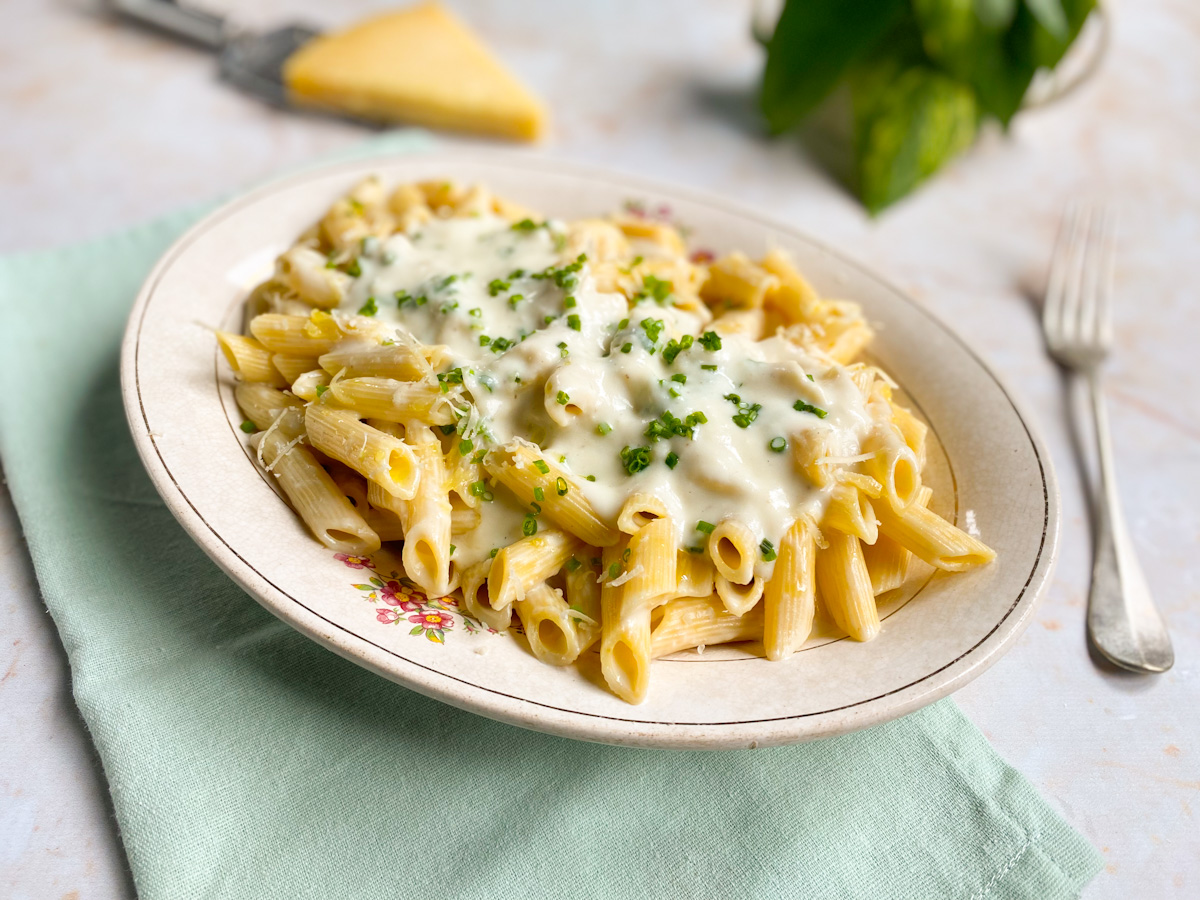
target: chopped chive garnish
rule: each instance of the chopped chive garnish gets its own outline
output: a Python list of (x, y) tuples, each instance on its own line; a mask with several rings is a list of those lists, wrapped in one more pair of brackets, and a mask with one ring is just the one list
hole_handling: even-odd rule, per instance
[(544, 460), (538, 459), (533, 462), (536, 469), (543, 474), (548, 474), (550, 470), (548, 464)]
[(560, 496), (565, 496), (569, 490), (569, 486), (565, 478), (560, 476), (561, 477), (556, 478), (555, 487), (556, 493)]
[(797, 400), (793, 405), (793, 409), (800, 412), (806, 412), (811, 413), (822, 419), (828, 415), (827, 411), (801, 400)]
[(570, 572), (577, 571), (583, 564), (576, 558), (572, 556), (572, 557), (568, 559), (565, 565), (566, 569)]
[(596, 428), (597, 433), (602, 436), (609, 434), (612, 430), (612, 426), (606, 422), (600, 422)]
[(663, 350), (663, 358), (668, 364), (673, 363), (680, 353), (691, 348), (694, 343), (694, 338), (690, 335), (685, 335), (679, 340), (671, 339)]
[(687, 375), (680, 373), (672, 376), (670, 381), (676, 382), (682, 384), (686, 384), (687, 380)]
[(744, 429), (754, 422), (762, 408), (761, 404), (745, 402), (739, 395), (731, 393), (723, 396), (725, 399), (735, 404), (739, 411), (732, 418), (735, 424)]
[(700, 366), (702, 370), (711, 371), (718, 371), (718, 366), (714, 364), (704, 364)]
[(656, 343), (664, 327), (663, 321), (658, 319), (652, 319), (648, 318), (640, 321), (640, 326), (651, 343)]
[(633, 475), (647, 468), (653, 460), (651, 451), (649, 447), (634, 447), (626, 446), (619, 452), (623, 467), (628, 475)]
[(448, 314), (459, 307), (459, 303), (456, 301), (451, 301), (441, 304), (440, 311), (443, 314)]
[(461, 456), (467, 456), (474, 448), (473, 440), (468, 439), (464, 439), (460, 441), (458, 449)]
[(787, 442), (785, 438), (779, 436), (772, 439), (768, 444), (769, 449), (776, 453), (782, 453), (787, 447)]
[(369, 316), (375, 316), (379, 310), (374, 296), (368, 298), (358, 311), (358, 315)]
[(239, 427), (245, 434), (254, 434), (257, 430), (257, 426), (251, 421), (247, 419), (243, 421)]
[(493, 352), (498, 354), (504, 352), (516, 344), (516, 342), (503, 337), (496, 337), (491, 340), (490, 347)]
[(497, 278), (488, 283), (489, 296), (496, 297), (501, 293), (509, 289), (511, 285), (509, 282)]
[(596, 482), (596, 479), (597, 480), (595, 475), (587, 475), (584, 479), (590, 482)]
[(565, 391), (559, 390), (556, 396), (556, 402), (560, 405), (566, 406), (570, 401), (570, 397)]
[(497, 547), (492, 549), (489, 554), (489, 557), (494, 559), (498, 553), (500, 548)]
[(617, 329), (618, 331), (623, 330), (628, 327), (629, 323), (629, 318), (623, 318), (618, 324)]
[(760, 550), (763, 560), (767, 562), (774, 561), (777, 557), (777, 553), (771, 540), (764, 539), (760, 544)]
[(532, 514), (526, 514), (522, 524), (522, 533), (526, 536), (532, 536), (536, 534), (538, 529), (538, 524), (534, 515)]
[(544, 489), (540, 486), (535, 486), (533, 493), (536, 500), (540, 502), (545, 500)]
[(519, 303), (525, 299), (522, 294), (514, 294), (508, 298), (508, 303), (510, 307), (515, 309)]
[(686, 549), (688, 553), (695, 554), (701, 554), (705, 552), (703, 547), (699, 546), (687, 546)]
[(620, 562), (613, 562), (608, 569), (608, 580), (612, 580), (619, 576), (622, 567)]
[(806, 378), (810, 381), (815, 381), (814, 377), (811, 373), (806, 373)]
[(557, 346), (560, 350), (560, 356), (563, 358), (567, 358), (569, 355), (569, 347), (565, 341), (560, 341)]
[(567, 318), (568, 327), (572, 330), (581, 331), (581, 320), (579, 315), (575, 314), (570, 314)]
[(485, 480), (480, 480), (470, 484), (468, 489), (470, 494), (490, 503), (494, 498), (494, 494), (488, 489)]
[(716, 351), (722, 349), (722, 344), (720, 335), (712, 331), (707, 331), (699, 338), (699, 342), (707, 351)]
[(577, 302), (575, 296), (569, 295), (564, 298), (564, 307), (568, 309), (576, 308)]
[(676, 467), (679, 461), (679, 455), (672, 451), (665, 457), (665, 462), (669, 469), (673, 469)]
[(456, 545), (452, 544), (450, 544), (449, 549), (449, 556), (453, 556), (456, 550)]
[(475, 307), (477, 308), (471, 308), (467, 313), (472, 317), (481, 318), (482, 314), (481, 308)]
[(479, 344), (481, 347), (490, 345), (492, 338), (484, 333), (479, 336)]
[(439, 428), (443, 436), (448, 436), (456, 433), (457, 425), (453, 424), (443, 425), (439, 426)]
[(318, 398), (322, 397), (329, 389), (329, 385), (318, 385), (315, 389)]
[(627, 354), (631, 352), (632, 346), (632, 342), (626, 342), (621, 348), (621, 352)]
[(532, 232), (541, 226), (528, 217), (515, 223), (511, 226), (511, 230), (519, 232)]
[(706, 534), (711, 534), (715, 529), (715, 525), (703, 520), (699, 520), (695, 526), (695, 530), (700, 531)]
[(681, 420), (668, 410), (663, 412), (659, 418), (648, 423), (644, 436), (651, 441), (663, 440), (676, 436), (694, 439), (694, 429), (696, 425), (708, 423), (704, 413), (697, 411), (690, 414)]
[(361, 266), (358, 258), (354, 258), (345, 268), (346, 273), (356, 278), (361, 276)]

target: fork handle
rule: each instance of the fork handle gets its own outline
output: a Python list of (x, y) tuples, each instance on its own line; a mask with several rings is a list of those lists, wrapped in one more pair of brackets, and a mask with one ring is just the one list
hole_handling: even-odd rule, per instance
[(1088, 631), (1093, 644), (1105, 657), (1118, 666), (1137, 672), (1160, 673), (1169, 669), (1174, 661), (1172, 645), (1164, 623), (1154, 604), (1124, 519), (1117, 485), (1106, 405), (1098, 371), (1094, 368), (1086, 373), (1093, 412), (1101, 481), (1095, 499), (1096, 528), (1092, 578), (1088, 609)]
[(143, 24), (170, 34), (175, 37), (210, 50), (221, 50), (228, 37), (226, 21), (223, 17), (198, 9), (180, 4), (174, 0), (109, 0), (111, 7), (120, 13)]

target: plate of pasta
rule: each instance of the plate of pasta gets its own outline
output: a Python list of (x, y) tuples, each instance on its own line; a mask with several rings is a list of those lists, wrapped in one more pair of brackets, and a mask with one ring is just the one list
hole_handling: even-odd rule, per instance
[(157, 490), (192, 538), (253, 597), (291, 625), (345, 657), (424, 694), (495, 719), (574, 738), (646, 747), (709, 748), (766, 746), (833, 735), (898, 717), (950, 693), (993, 663), (1021, 633), (1054, 565), (1058, 527), (1057, 492), (1046, 453), (1007, 389), (951, 330), (883, 279), (790, 228), (708, 196), (524, 155), (445, 152), (355, 161), (308, 171), (259, 188), (209, 215), (169, 249), (146, 281), (130, 317), (122, 352), (122, 383), (132, 434)]

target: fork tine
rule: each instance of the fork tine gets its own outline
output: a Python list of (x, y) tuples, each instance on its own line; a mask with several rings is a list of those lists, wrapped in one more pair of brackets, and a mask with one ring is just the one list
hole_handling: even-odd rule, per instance
[(1060, 224), (1051, 263), (1043, 312), (1043, 329), (1049, 343), (1056, 344), (1063, 340), (1065, 302), (1074, 268), (1072, 262), (1078, 242), (1078, 234), (1080, 222), (1080, 209), (1078, 204), (1072, 203), (1066, 209)]
[(1080, 344), (1090, 346), (1095, 345), (1098, 334), (1100, 290), (1102, 281), (1100, 268), (1103, 245), (1104, 216), (1102, 208), (1094, 207), (1089, 210), (1087, 225), (1083, 235), (1080, 256), (1080, 273), (1077, 322), (1074, 340)]
[(1105, 208), (1100, 239), (1101, 240), (1100, 259), (1097, 267), (1098, 283), (1096, 335), (1099, 345), (1106, 350), (1111, 347), (1113, 340), (1112, 309), (1112, 299), (1117, 219), (1116, 214), (1111, 208)]

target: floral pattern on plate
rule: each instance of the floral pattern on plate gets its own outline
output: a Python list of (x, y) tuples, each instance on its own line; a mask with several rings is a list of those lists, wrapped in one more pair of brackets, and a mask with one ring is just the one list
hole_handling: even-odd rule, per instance
[(457, 598), (451, 596), (429, 598), (415, 586), (412, 581), (397, 571), (378, 566), (372, 557), (338, 553), (334, 557), (348, 567), (370, 573), (365, 583), (356, 583), (351, 586), (362, 592), (362, 598), (376, 606), (376, 618), (379, 623), (391, 625), (410, 624), (409, 635), (422, 636), (432, 642), (444, 645), (447, 633), (453, 631), (460, 621), (464, 631), (469, 634), (488, 632), (493, 634), (497, 632), (461, 610)]

